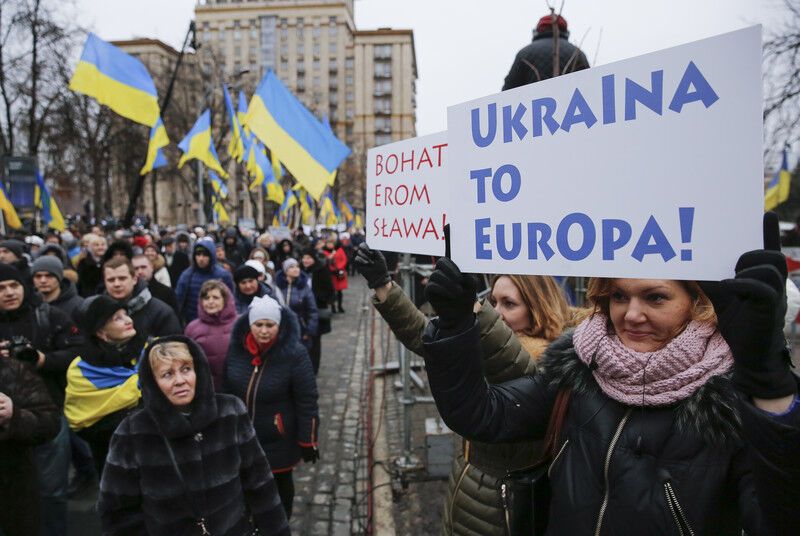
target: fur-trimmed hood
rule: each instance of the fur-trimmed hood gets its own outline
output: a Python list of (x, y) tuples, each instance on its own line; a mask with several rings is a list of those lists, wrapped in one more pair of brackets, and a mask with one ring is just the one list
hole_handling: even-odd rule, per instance
[[(737, 442), (741, 439), (741, 421), (737, 405), (738, 395), (732, 384), (730, 373), (713, 377), (688, 398), (675, 405), (675, 426), (680, 430), (689, 431), (701, 437), (709, 444), (716, 445)], [(601, 390), (589, 366), (579, 359), (573, 343), (573, 330), (569, 330), (550, 345), (538, 362), (537, 373), (546, 376), (550, 385), (557, 389), (569, 389), (573, 394), (584, 395), (599, 393)]]

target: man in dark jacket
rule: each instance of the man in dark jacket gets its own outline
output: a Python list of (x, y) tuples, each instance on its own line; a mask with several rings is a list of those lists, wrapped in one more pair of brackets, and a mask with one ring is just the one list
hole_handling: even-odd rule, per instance
[(162, 240), (162, 248), (161, 252), (164, 257), (167, 268), (172, 284), (176, 284), (182, 272), (190, 266), (189, 255), (184, 251), (177, 248), (177, 242), (175, 238), (171, 237), (167, 237)]
[(193, 253), (193, 265), (181, 274), (176, 287), (176, 295), (182, 318), (186, 324), (197, 317), (197, 306), (200, 288), (205, 281), (212, 279), (219, 279), (228, 286), (232, 293), (234, 292), (233, 280), (230, 273), (216, 264), (215, 255), (216, 248), (213, 240), (207, 237), (198, 241), (195, 245)]
[(103, 275), (106, 293), (113, 298), (126, 304), (128, 312), (133, 321), (137, 333), (142, 334), (146, 337), (159, 336), (182, 333), (182, 325), (174, 311), (164, 302), (154, 297), (148, 288), (146, 283), (141, 281), (137, 282), (133, 265), (126, 257), (109, 259), (103, 266)]
[(235, 269), (243, 264), (247, 259), (249, 252), (242, 239), (240, 238), (236, 228), (232, 226), (226, 229), (223, 240), (225, 255), (225, 259), (229, 261)]
[[(51, 398), (59, 408), (63, 408), (64, 392), (66, 381), (66, 370), (75, 357), (82, 340), (73, 324), (62, 311), (45, 302), (28, 288), (22, 274), (12, 266), (0, 263), (0, 359), (16, 358), (27, 362), (27, 366), (34, 368), (44, 382)], [(69, 456), (69, 433), (66, 421), (62, 416), (60, 429), (56, 438), (37, 447), (35, 451), (35, 461), (39, 475), (40, 487), (39, 492), (43, 506), (42, 522), (48, 534), (62, 534), (66, 527)]]
[(28, 259), (25, 255), (25, 244), (18, 240), (11, 239), (0, 242), (0, 263), (8, 264), (18, 269), (22, 274), (26, 281), (29, 281), (30, 275)]
[[(510, 70), (505, 79), (503, 91), (554, 77), (561, 74), (565, 74), (589, 68), (588, 61), (582, 51), (568, 41), (569, 33), (566, 19), (558, 15), (555, 25), (551, 14), (540, 18), (534, 33), (532, 43), (521, 49), (517, 54)], [(559, 67), (557, 72), (554, 72), (553, 58), (554, 52), (553, 48), (556, 38), (558, 45)]]
[(36, 535), (39, 531), (40, 509), (36, 467), (33, 462), (32, 447), (54, 438), (60, 429), (60, 411), (51, 399), (43, 382), (28, 365), (16, 359), (0, 358), (0, 533), (10, 535)]
[(178, 305), (174, 290), (158, 281), (154, 278), (154, 268), (151, 259), (143, 254), (133, 256), (132, 263), (137, 279), (144, 282), (148, 287), (153, 296), (170, 306), (178, 318), (180, 314), (178, 309)]
[(44, 301), (64, 312), (68, 318), (73, 319), (73, 313), (84, 300), (78, 294), (74, 284), (63, 277), (63, 264), (57, 257), (48, 255), (39, 257), (31, 266), (34, 286)]

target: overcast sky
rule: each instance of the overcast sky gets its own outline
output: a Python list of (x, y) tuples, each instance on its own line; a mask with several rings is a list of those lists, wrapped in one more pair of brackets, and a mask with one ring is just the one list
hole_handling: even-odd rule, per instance
[[(414, 29), (419, 79), (417, 83), (417, 132), (421, 135), (446, 129), (446, 106), (455, 104), (499, 91), (506, 73), (516, 52), (530, 41), (532, 30), (540, 16), (549, 13), (544, 0), (355, 0), (356, 26), (360, 29), (383, 27)], [(785, 11), (783, 0), (564, 0), (563, 15), (569, 23), (570, 41), (582, 47), (593, 66), (631, 57), (755, 24), (762, 24), (766, 34), (776, 27)], [(109, 40), (136, 37), (155, 37), (179, 48), (193, 13), (196, 0), (77, 0), (83, 23), (103, 38)]]

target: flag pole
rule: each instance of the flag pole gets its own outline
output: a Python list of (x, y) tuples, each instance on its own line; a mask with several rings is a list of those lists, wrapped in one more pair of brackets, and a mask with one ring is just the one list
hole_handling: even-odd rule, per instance
[[(170, 103), (173, 90), (177, 75), (183, 59), (187, 45), (191, 44), (192, 48), (197, 49), (195, 40), (196, 36), (195, 31), (195, 22), (191, 21), (188, 29), (174, 69), (163, 101), (160, 107), (161, 117), (165, 117), (166, 111)], [(132, 223), (138, 201), (143, 189), (144, 181), (144, 176), (140, 174), (136, 179), (136, 182), (128, 204), (126, 212), (123, 219), (123, 225), (128, 228)], [(155, 208), (155, 187), (153, 190), (153, 202)], [(155, 182), (155, 174), (153, 179)]]

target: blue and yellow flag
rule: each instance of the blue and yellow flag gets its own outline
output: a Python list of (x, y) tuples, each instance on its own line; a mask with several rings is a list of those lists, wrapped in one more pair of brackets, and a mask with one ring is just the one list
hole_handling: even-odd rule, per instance
[(248, 106), (246, 97), (243, 91), (240, 90), (238, 95), (237, 112), (237, 116), (238, 120), (244, 131), (245, 135), (249, 137), (251, 133), (246, 121), (247, 117), (248, 110)]
[(354, 222), (355, 227), (359, 229), (363, 229), (364, 228), (362, 218), (360, 213), (355, 214), (355, 224)]
[(60, 232), (65, 230), (65, 222), (61, 212), (45, 183), (43, 178), (38, 170), (36, 170), (36, 183), (34, 197), (36, 207), (41, 210), (42, 221), (50, 228), (54, 229)]
[(216, 223), (226, 224), (230, 223), (230, 218), (221, 200), (218, 196), (213, 196), (212, 201), (213, 203), (212, 207), (215, 218)]
[(9, 197), (1, 180), (0, 182), (0, 209), (2, 209), (5, 225), (14, 229), (18, 229), (22, 228), (22, 223), (14, 207), (10, 201)]
[(64, 413), (71, 429), (77, 431), (91, 426), (106, 416), (121, 410), (137, 406), (142, 394), (138, 386), (139, 378), (137, 369), (122, 366), (110, 367), (97, 367), (89, 364), (78, 356), (70, 365), (67, 371), (67, 384), (64, 405)]
[(227, 87), (223, 83), (223, 92), (226, 110), (231, 122), (231, 137), (228, 144), (228, 154), (238, 162), (242, 162), (244, 155), (244, 149), (241, 126), (239, 122), (238, 115), (233, 106)]
[(227, 174), (223, 169), (221, 165), (211, 137), (210, 110), (205, 109), (190, 131), (177, 146), (184, 152), (177, 167), (181, 168), (188, 160), (193, 158), (201, 161), (210, 169), (217, 172), (222, 178), (227, 178)]
[(342, 216), (343, 216), (348, 226), (352, 223), (354, 219), (354, 212), (353, 208), (347, 200), (342, 195), (339, 205), (340, 212)]
[(339, 214), (330, 191), (328, 191), (323, 197), (321, 201), (318, 221), (323, 222), (325, 225), (332, 226), (339, 224)]
[(140, 174), (143, 175), (153, 170), (167, 165), (167, 161), (161, 149), (169, 144), (169, 140), (162, 120), (159, 118), (155, 125), (151, 129), (148, 145), (148, 151), (145, 166), (141, 169)]
[(290, 209), (298, 203), (298, 201), (294, 193), (290, 190), (285, 193), (285, 197), (284, 201), (281, 205), (280, 210), (281, 215), (284, 215)]
[(141, 61), (99, 38), (94, 33), (89, 33), (80, 59), (68, 86), (70, 90), (90, 96), (120, 115), (141, 124), (151, 127), (159, 121), (160, 113), (157, 92), (151, 76)]
[(781, 167), (775, 173), (767, 185), (765, 193), (765, 211), (771, 210), (788, 199), (790, 191), (791, 179), (791, 174), (788, 167), (788, 158), (787, 151), (785, 148), (783, 151)]
[(214, 171), (209, 169), (208, 172), (213, 191), (215, 192), (216, 196), (225, 199), (228, 197), (228, 191), (227, 186), (223, 180)]
[[(331, 134), (332, 136), (336, 136), (332, 129), (330, 123), (328, 116), (325, 114), (322, 122), (323, 124)], [(334, 185), (337, 176), (338, 168), (330, 174), (328, 178), (328, 186), (331, 187)]]
[(268, 147), (279, 154), (282, 163), (316, 200), (320, 199), (329, 182), (330, 176), (350, 153), (350, 149), (338, 140), (286, 87), (270, 69), (260, 84), (249, 105), (246, 122), (251, 131)]
[(274, 150), (271, 150), (271, 161), (273, 172), (274, 177), (278, 180), (282, 178), (285, 174), (285, 171), (280, 161), (278, 156)]

